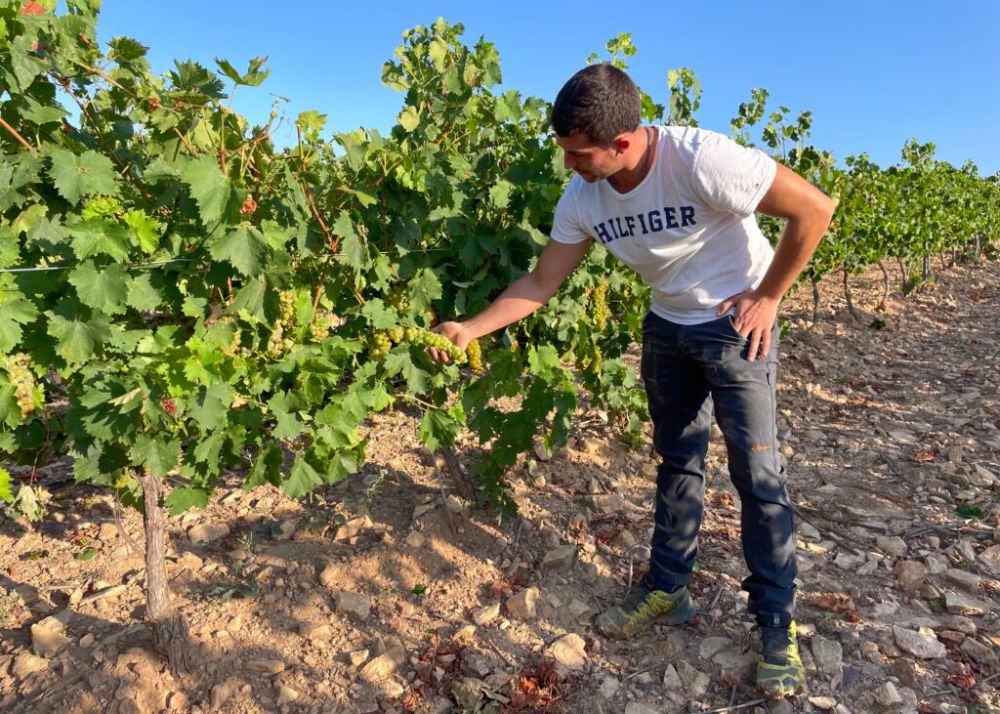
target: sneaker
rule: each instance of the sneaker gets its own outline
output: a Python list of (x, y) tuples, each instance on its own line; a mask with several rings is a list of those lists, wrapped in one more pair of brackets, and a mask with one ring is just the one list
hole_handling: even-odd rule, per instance
[(627, 639), (656, 621), (672, 625), (682, 624), (692, 619), (697, 612), (697, 608), (691, 598), (687, 587), (681, 587), (677, 591), (670, 593), (648, 587), (645, 582), (640, 582), (636, 590), (620, 604), (609, 609), (600, 614), (595, 621), (596, 629), (607, 637), (615, 639)]
[(766, 696), (773, 698), (781, 698), (795, 694), (805, 681), (805, 672), (800, 658), (796, 635), (796, 627), (794, 621), (787, 627), (761, 627), (762, 647), (763, 651), (757, 674), (757, 688)]

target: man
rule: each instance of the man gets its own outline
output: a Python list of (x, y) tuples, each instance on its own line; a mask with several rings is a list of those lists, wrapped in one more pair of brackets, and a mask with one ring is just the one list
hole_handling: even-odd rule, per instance
[[(761, 627), (763, 655), (756, 674), (759, 688), (773, 697), (794, 693), (804, 680), (793, 618), (796, 569), (793, 512), (778, 451), (775, 394), (777, 357), (776, 314), (780, 300), (807, 263), (830, 223), (835, 202), (790, 170), (755, 149), (744, 148), (720, 134), (694, 128), (641, 126), (640, 93), (626, 74), (605, 63), (582, 69), (560, 90), (550, 118), (568, 168), (577, 172), (558, 203), (551, 238), (533, 270), (513, 283), (486, 310), (463, 322), (446, 322), (437, 329), (463, 349), (470, 341), (508, 325), (545, 304), (579, 263), (595, 239), (642, 276), (652, 287), (653, 302), (643, 326), (642, 373), (653, 423), (654, 445), (660, 457), (650, 569), (636, 591), (597, 618), (596, 627), (606, 636), (625, 639), (656, 620), (680, 625), (697, 612), (688, 591), (703, 511), (704, 467), (713, 408), (727, 445), (730, 476), (741, 498), (743, 554), (751, 575), (742, 582), (749, 595), (749, 609)], [(773, 250), (755, 222), (754, 211), (788, 220), (778, 246)]]

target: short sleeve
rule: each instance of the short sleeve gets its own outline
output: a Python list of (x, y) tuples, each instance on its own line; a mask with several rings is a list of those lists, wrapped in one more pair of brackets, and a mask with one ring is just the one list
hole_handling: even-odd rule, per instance
[(583, 242), (592, 237), (586, 230), (578, 218), (578, 202), (574, 183), (571, 182), (558, 201), (552, 227), (551, 238), (557, 242), (567, 244), (575, 244)]
[(713, 133), (704, 140), (698, 150), (693, 165), (693, 186), (707, 206), (743, 217), (751, 215), (772, 184), (777, 170), (777, 162), (760, 150), (742, 146), (725, 136)]

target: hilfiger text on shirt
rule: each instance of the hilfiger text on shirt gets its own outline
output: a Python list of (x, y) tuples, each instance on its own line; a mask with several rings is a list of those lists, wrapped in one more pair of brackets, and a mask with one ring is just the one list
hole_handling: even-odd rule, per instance
[(637, 231), (642, 235), (673, 229), (697, 225), (695, 217), (695, 208), (691, 206), (679, 206), (660, 209), (654, 209), (644, 213), (614, 217), (609, 218), (593, 227), (594, 233), (603, 244), (607, 244), (615, 240), (636, 235)]

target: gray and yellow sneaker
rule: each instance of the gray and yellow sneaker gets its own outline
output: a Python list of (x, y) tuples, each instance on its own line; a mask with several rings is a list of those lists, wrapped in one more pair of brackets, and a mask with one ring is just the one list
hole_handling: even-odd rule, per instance
[(595, 621), (596, 628), (604, 636), (615, 639), (627, 639), (648, 626), (656, 622), (673, 625), (682, 624), (692, 619), (697, 614), (697, 608), (691, 598), (687, 587), (682, 587), (675, 592), (669, 593), (651, 588), (643, 581), (623, 602), (601, 613)]
[(761, 693), (770, 698), (781, 698), (795, 694), (805, 682), (805, 674), (797, 643), (795, 624), (793, 620), (788, 627), (761, 627), (762, 649), (762, 657), (758, 667), (756, 683)]

